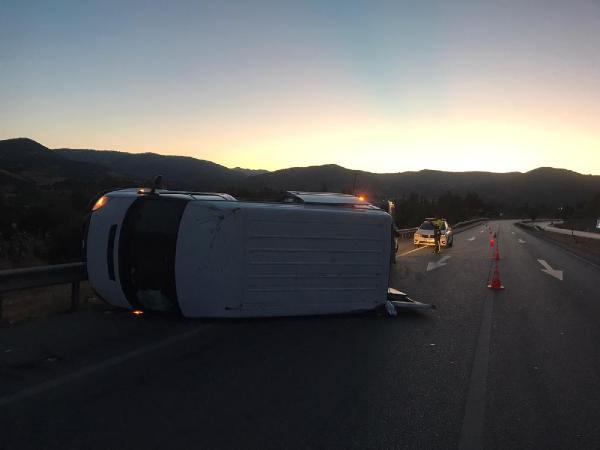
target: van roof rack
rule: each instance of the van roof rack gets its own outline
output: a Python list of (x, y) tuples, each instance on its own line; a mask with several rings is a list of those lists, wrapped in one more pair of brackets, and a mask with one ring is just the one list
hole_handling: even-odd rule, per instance
[(328, 205), (349, 206), (375, 207), (365, 200), (350, 194), (323, 192), (287, 191), (284, 202), (295, 203), (313, 204)]
[(237, 200), (229, 194), (225, 193), (206, 192), (192, 191), (184, 191), (174, 190), (158, 189), (151, 191), (146, 188), (142, 188), (138, 190), (138, 194), (147, 195), (151, 194), (162, 195), (185, 195), (203, 197), (217, 197), (223, 200), (233, 201)]

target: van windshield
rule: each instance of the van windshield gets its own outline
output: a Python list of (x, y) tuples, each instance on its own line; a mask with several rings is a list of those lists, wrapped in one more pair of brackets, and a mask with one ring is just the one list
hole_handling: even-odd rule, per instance
[(180, 221), (188, 200), (176, 198), (140, 197), (130, 207), (124, 220), (119, 245), (119, 273), (124, 294), (133, 306), (144, 309), (160, 311), (178, 311), (175, 278), (175, 262), (177, 237)]

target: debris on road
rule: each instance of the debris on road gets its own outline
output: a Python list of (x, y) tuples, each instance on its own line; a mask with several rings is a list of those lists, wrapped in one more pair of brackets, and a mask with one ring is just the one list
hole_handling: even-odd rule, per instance
[(386, 309), (388, 303), (391, 303), (397, 313), (400, 309), (410, 309), (414, 310), (419, 309), (436, 309), (436, 306), (432, 304), (428, 304), (419, 302), (410, 298), (407, 294), (390, 287), (388, 290), (388, 300), (386, 303)]

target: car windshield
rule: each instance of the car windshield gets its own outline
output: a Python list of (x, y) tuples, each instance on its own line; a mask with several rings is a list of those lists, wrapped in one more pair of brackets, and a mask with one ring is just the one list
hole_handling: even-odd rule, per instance
[(434, 228), (433, 224), (431, 222), (425, 221), (427, 222), (423, 222), (419, 228), (422, 230), (433, 230)]

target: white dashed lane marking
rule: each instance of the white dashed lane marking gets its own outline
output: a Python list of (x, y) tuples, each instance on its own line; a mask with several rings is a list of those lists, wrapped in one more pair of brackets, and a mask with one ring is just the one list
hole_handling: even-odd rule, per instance
[(418, 247), (409, 251), (403, 253), (396, 256), (404, 256), (409, 254), (420, 250), (426, 248), (425, 246), (421, 247)]

